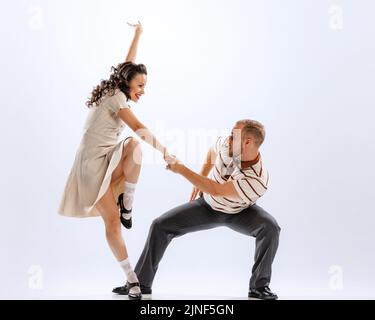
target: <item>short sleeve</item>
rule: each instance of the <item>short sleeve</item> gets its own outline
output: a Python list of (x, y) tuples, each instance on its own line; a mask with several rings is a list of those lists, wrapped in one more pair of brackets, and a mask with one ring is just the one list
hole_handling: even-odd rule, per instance
[(267, 190), (267, 188), (262, 181), (248, 177), (249, 178), (245, 178), (233, 181), (234, 186), (241, 199), (247, 204), (254, 203), (261, 197), (264, 195)]
[(213, 150), (214, 150), (216, 154), (218, 154), (224, 142), (224, 140), (222, 136), (220, 136), (216, 141), (214, 145), (213, 146)]
[(127, 101), (127, 99), (124, 93), (120, 91), (118, 91), (114, 96), (110, 97), (110, 98), (107, 103), (110, 110), (116, 114), (117, 115), (120, 110), (123, 109), (129, 108), (130, 110), (130, 107)]

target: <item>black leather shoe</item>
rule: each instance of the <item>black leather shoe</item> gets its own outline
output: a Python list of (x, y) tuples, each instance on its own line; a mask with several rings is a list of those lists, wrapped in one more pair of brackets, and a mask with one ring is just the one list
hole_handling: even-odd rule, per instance
[(272, 292), (268, 286), (267, 286), (260, 288), (251, 290), (249, 293), (249, 298), (252, 298), (264, 300), (277, 300), (278, 298), (278, 296), (274, 293)]
[(118, 199), (117, 205), (120, 209), (120, 219), (123, 226), (127, 229), (131, 229), (132, 227), (132, 218), (130, 219), (125, 219), (123, 216), (123, 214), (131, 214), (132, 212), (132, 210), (127, 210), (124, 205), (124, 194), (120, 194), (119, 198)]
[[(129, 287), (131, 286), (128, 281), (127, 284), (125, 286), (119, 287), (113, 289), (112, 292), (121, 295), (127, 295), (129, 294), (129, 290), (133, 287)], [(142, 285), (140, 285), (141, 293), (145, 295), (151, 295), (152, 293), (152, 289), (148, 287), (146, 287)]]

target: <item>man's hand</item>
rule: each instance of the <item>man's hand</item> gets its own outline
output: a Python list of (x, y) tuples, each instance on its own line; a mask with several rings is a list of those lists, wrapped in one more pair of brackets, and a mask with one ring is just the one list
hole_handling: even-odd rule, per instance
[[(227, 197), (235, 199), (241, 199), (235, 187), (233, 182), (228, 182), (221, 184), (215, 181), (204, 176), (198, 174), (188, 168), (173, 155), (167, 155), (165, 158), (167, 165), (166, 169), (176, 173), (180, 174), (184, 177), (199, 190), (210, 195), (220, 197)], [(195, 190), (192, 196), (193, 197), (195, 193)]]
[(190, 201), (194, 201), (200, 192), (200, 190), (198, 188), (194, 187), (191, 195)]
[(175, 156), (167, 154), (164, 158), (167, 164), (166, 169), (171, 171), (175, 173), (180, 173), (183, 167), (184, 167), (183, 163), (178, 160)]

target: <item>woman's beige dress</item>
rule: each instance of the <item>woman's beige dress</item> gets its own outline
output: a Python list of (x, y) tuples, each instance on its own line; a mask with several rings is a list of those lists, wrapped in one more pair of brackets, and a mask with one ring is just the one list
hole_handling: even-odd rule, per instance
[[(118, 116), (119, 109), (129, 108), (125, 94), (118, 90), (113, 97), (105, 96), (99, 106), (90, 108), (84, 129), (84, 133), (63, 193), (58, 213), (64, 216), (82, 218), (100, 216), (100, 212), (95, 206), (107, 191), (110, 186), (113, 172), (119, 164), (122, 156), (123, 147), (125, 142), (129, 137), (118, 143), (118, 139), (125, 127), (125, 123)], [(124, 192), (125, 177), (124, 176), (111, 187), (116, 201), (119, 195)]]

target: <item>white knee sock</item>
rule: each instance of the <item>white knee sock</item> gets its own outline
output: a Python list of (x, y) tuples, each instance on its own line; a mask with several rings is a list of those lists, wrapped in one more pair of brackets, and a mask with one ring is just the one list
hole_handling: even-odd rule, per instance
[[(137, 184), (129, 183), (130, 182), (125, 182), (124, 191), (124, 205), (127, 210), (131, 210), (133, 205), (134, 196)], [(125, 219), (127, 218), (125, 217), (124, 217)], [(129, 218), (130, 220), (130, 217)]]
[[(126, 276), (129, 283), (136, 283), (138, 282), (138, 278), (131, 265), (130, 262), (129, 257), (128, 259), (121, 261), (120, 264), (121, 268), (124, 270)], [(140, 289), (139, 287), (135, 287), (131, 289), (130, 290), (129, 292), (133, 294), (137, 294), (140, 293)]]

